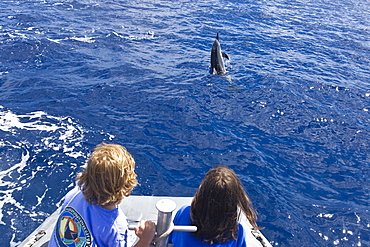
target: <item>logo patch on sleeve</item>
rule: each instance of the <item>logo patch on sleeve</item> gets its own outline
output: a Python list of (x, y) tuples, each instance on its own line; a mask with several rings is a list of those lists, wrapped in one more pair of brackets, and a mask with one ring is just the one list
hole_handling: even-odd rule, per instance
[(56, 228), (55, 229), (55, 234), (57, 242), (59, 246), (72, 247), (87, 247), (92, 246), (92, 237), (90, 232), (84, 220), (80, 215), (74, 208), (70, 207), (66, 207), (64, 211), (60, 215), (58, 219)]

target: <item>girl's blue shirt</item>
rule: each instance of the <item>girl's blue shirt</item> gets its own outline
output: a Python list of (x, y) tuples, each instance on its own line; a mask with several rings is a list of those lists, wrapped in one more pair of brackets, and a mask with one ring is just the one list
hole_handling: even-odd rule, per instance
[[(190, 233), (186, 232), (173, 232), (170, 236), (169, 242), (174, 244), (174, 247), (190, 247), (188, 246), (195, 247), (247, 247), (245, 231), (242, 225), (238, 223), (239, 228), (238, 229), (237, 239), (228, 241), (224, 243), (215, 243), (211, 245), (208, 243), (204, 243), (201, 239), (197, 239), (195, 236)], [(193, 225), (190, 216), (190, 206), (184, 206), (177, 212), (173, 221), (175, 225)]]

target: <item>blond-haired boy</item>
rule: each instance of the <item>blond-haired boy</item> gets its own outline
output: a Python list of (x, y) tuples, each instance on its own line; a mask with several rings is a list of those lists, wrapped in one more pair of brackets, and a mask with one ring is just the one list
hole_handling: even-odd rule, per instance
[[(108, 144), (102, 143), (96, 147), (88, 160), (87, 165), (83, 172), (77, 175), (78, 186), (67, 194), (59, 216), (52, 236), (49, 242), (49, 247), (62, 246), (128, 246), (128, 229), (127, 218), (118, 206), (125, 197), (129, 196), (131, 191), (137, 184), (136, 175), (134, 171), (135, 166), (135, 162), (132, 156), (123, 146), (116, 144)], [(155, 224), (149, 220), (141, 223), (135, 228), (136, 235), (140, 238), (134, 247), (146, 247), (150, 245), (155, 233)]]

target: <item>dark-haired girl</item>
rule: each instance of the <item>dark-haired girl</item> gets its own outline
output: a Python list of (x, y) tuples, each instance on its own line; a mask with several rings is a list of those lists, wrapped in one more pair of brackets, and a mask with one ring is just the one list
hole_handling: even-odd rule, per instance
[(243, 226), (238, 222), (239, 214), (243, 212), (253, 227), (260, 230), (256, 223), (256, 214), (252, 207), (252, 204), (243, 187), (240, 180), (232, 169), (224, 166), (219, 166), (210, 170), (205, 176), (201, 184), (192, 201), (191, 206), (183, 206), (177, 213), (174, 219), (174, 225), (196, 225), (198, 230), (195, 233), (173, 232), (170, 240), (174, 245), (174, 247), (185, 247), (210, 246), (214, 247), (219, 246), (225, 247), (230, 246), (238, 247), (243, 246), (247, 246)]

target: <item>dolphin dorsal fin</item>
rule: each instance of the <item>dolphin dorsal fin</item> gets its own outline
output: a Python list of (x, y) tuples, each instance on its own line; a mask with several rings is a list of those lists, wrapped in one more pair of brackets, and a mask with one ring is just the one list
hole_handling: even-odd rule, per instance
[(222, 56), (228, 59), (229, 60), (230, 60), (229, 56), (224, 52), (222, 52)]

